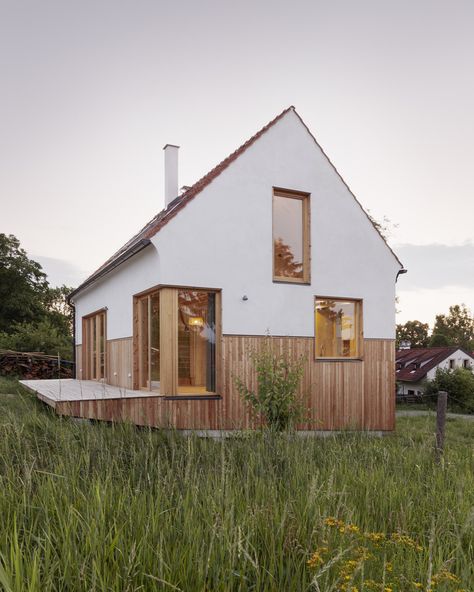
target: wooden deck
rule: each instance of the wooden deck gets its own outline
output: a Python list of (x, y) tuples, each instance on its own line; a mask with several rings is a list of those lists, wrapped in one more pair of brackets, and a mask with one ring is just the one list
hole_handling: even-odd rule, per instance
[(69, 379), (53, 379), (49, 380), (21, 380), (20, 383), (30, 390), (35, 393), (38, 398), (54, 408), (56, 408), (56, 404), (61, 402), (88, 401), (145, 397), (156, 397), (160, 393), (138, 390), (132, 390), (94, 381)]

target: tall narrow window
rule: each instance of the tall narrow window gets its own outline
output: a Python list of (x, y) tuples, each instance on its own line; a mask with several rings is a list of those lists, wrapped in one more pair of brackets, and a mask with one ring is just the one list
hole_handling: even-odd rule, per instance
[(315, 358), (357, 358), (361, 356), (362, 352), (362, 301), (330, 298), (315, 298)]
[(216, 293), (199, 290), (178, 290), (178, 394), (213, 394), (216, 390)]
[(138, 372), (139, 378), (138, 382), (140, 388), (159, 392), (160, 388), (160, 301), (159, 292), (154, 292), (138, 299), (137, 305), (138, 323)]
[(89, 380), (102, 380), (106, 378), (106, 315), (105, 310), (83, 317), (82, 327), (83, 333), (82, 343), (83, 341), (83, 371), (82, 378)]
[(310, 230), (309, 207), (309, 194), (299, 193), (286, 190), (274, 189), (273, 196), (273, 277), (274, 281), (280, 281), (302, 283), (310, 283)]

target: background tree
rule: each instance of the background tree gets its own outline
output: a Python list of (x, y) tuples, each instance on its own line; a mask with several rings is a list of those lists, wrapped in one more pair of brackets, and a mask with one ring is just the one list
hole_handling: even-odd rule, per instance
[(422, 323), (417, 320), (412, 321), (408, 321), (404, 324), (397, 324), (396, 329), (396, 336), (397, 348), (399, 348), (401, 340), (405, 340), (410, 341), (412, 348), (424, 348), (428, 346), (429, 338), (428, 334), (429, 326), (427, 323)]
[(433, 330), (433, 334), (444, 335), (448, 341), (449, 345), (457, 345), (470, 351), (474, 349), (474, 319), (470, 311), (465, 304), (450, 306), (448, 315), (437, 315)]
[(448, 338), (445, 335), (437, 333), (433, 333), (430, 339), (429, 343), (429, 347), (446, 347), (450, 345)]
[(9, 333), (14, 331), (14, 323), (30, 322), (44, 315), (44, 300), (48, 290), (48, 283), (46, 279), (46, 275), (38, 263), (29, 259), (26, 253), (20, 246), (20, 241), (14, 236), (1, 233), (0, 238), (0, 331)]
[(470, 412), (474, 412), (474, 374), (470, 369), (456, 368), (455, 370), (443, 369), (438, 369), (434, 379), (425, 383), (425, 395), (435, 395), (440, 390), (448, 392), (448, 406), (452, 409)]
[(300, 262), (296, 262), (293, 254), (289, 246), (283, 242), (281, 238), (275, 240), (274, 250), (275, 254), (274, 267), (274, 273), (276, 277), (297, 277), (302, 276), (303, 268), (303, 264)]
[(53, 288), (49, 287), (45, 295), (44, 304), (51, 322), (60, 332), (72, 334), (73, 322), (73, 308), (68, 304), (67, 299), (68, 295), (72, 292), (72, 288), (62, 284), (62, 286)]
[(40, 351), (44, 353), (55, 355), (59, 352), (64, 357), (70, 359), (72, 355), (72, 310), (65, 300), (72, 289), (66, 286), (51, 288), (40, 264), (30, 259), (17, 238), (12, 235), (0, 234), (0, 348), (21, 351)]

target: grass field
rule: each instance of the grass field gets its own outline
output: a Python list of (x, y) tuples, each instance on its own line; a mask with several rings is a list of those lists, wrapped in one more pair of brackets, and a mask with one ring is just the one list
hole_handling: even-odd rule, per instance
[(0, 590), (11, 591), (224, 591), (354, 591), (474, 590), (474, 424), (458, 420), (448, 421), (445, 462), (439, 467), (433, 462), (433, 419), (420, 417), (400, 419), (395, 435), (379, 438), (349, 434), (323, 439), (248, 433), (223, 441), (181, 437), (174, 433), (140, 430), (128, 425), (88, 424), (59, 418), (12, 382), (0, 381)]

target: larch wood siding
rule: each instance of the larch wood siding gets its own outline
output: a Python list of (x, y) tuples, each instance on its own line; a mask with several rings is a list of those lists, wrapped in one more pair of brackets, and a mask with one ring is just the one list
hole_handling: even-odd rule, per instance
[[(364, 339), (364, 360), (336, 361), (314, 360), (314, 339), (309, 337), (272, 337), (271, 342), (276, 353), (284, 353), (293, 359), (305, 356), (304, 372), (299, 392), (308, 409), (308, 419), (298, 427), (303, 430), (338, 430), (345, 429), (390, 431), (394, 429), (395, 419), (395, 340)], [(200, 430), (241, 429), (257, 426), (235, 388), (233, 376), (241, 377), (250, 387), (256, 386), (256, 377), (248, 355), (250, 351), (261, 348), (266, 338), (261, 336), (236, 336), (224, 335), (221, 341), (222, 363), (222, 381), (221, 398), (167, 399), (161, 396), (88, 401), (60, 402), (56, 408), (60, 414), (111, 421), (130, 421), (138, 425)], [(109, 383), (131, 388), (132, 378), (127, 375), (133, 371), (132, 338), (108, 341)], [(80, 360), (80, 345), (76, 350)]]
[(76, 345), (75, 348), (75, 378), (79, 380), (84, 378), (85, 380), (85, 376), (83, 376), (82, 365), (82, 345)]
[(111, 340), (107, 342), (107, 383), (116, 386), (123, 387), (129, 389), (133, 389), (132, 378), (132, 367), (131, 363), (132, 359), (133, 343), (132, 337), (121, 339)]

